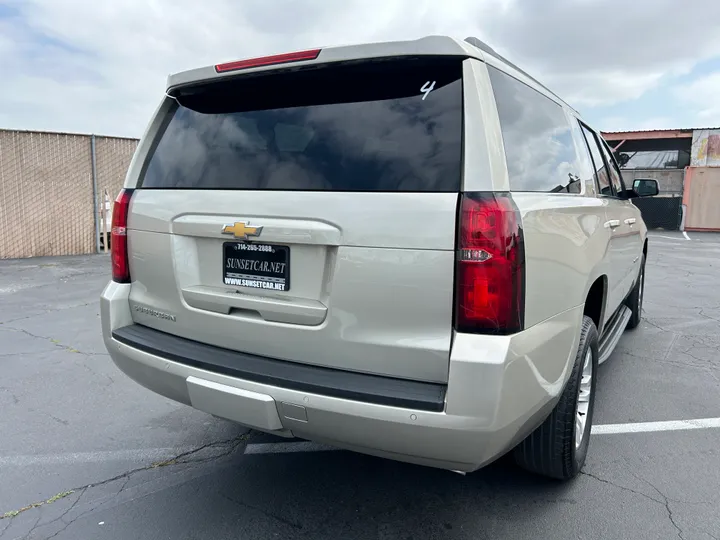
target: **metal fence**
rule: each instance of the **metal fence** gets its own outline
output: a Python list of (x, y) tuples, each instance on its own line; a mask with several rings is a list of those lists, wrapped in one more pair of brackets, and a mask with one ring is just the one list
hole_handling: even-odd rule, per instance
[(657, 196), (655, 197), (639, 198), (633, 199), (633, 203), (640, 209), (643, 219), (649, 229), (679, 230), (681, 225), (682, 215), (682, 197), (667, 197)]
[(113, 201), (123, 184), (125, 175), (138, 141), (134, 139), (125, 139), (87, 135), (0, 130), (0, 259), (95, 253), (100, 247), (101, 213), (105, 188)]

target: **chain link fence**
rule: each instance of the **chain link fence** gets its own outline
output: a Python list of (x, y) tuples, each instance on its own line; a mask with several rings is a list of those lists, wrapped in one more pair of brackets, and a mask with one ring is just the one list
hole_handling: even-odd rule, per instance
[(660, 193), (654, 197), (633, 199), (634, 204), (640, 209), (644, 220), (649, 229), (679, 230), (682, 222), (682, 198), (684, 190), (685, 169), (624, 169), (622, 172), (626, 187), (630, 187), (635, 179), (649, 178), (657, 180)]
[[(98, 239), (98, 247), (105, 248), (105, 234), (109, 235), (112, 204), (123, 186), (127, 171), (138, 141), (133, 139), (123, 139), (108, 137), (95, 137), (95, 162), (96, 180), (95, 184), (97, 193), (99, 214)], [(103, 213), (103, 203), (105, 212)]]
[(682, 197), (665, 197), (657, 196), (655, 197), (639, 198), (633, 199), (633, 203), (640, 209), (643, 219), (649, 229), (679, 230), (682, 219)]
[(97, 252), (100, 244), (103, 197), (106, 188), (111, 202), (121, 187), (138, 140), (80, 135), (0, 130), (0, 259), (84, 254)]

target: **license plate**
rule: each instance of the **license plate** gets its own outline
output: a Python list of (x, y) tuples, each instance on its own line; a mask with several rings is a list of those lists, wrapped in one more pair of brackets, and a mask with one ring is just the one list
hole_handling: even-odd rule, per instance
[(255, 288), (276, 291), (288, 291), (290, 287), (289, 273), (290, 251), (289, 246), (282, 246), (266, 244), (254, 244), (235, 242), (225, 242), (223, 246), (223, 280), (225, 285)]

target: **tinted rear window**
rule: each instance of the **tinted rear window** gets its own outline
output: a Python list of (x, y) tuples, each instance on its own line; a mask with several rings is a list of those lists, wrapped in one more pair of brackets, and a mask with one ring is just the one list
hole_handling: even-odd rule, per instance
[(491, 81), (497, 105), (506, 156), (511, 191), (549, 192), (560, 193), (581, 193), (582, 163), (577, 153), (569, 121), (562, 107), (542, 94), (507, 74), (488, 65)]
[(186, 91), (177, 97), (178, 102), (157, 142), (140, 184), (142, 188), (198, 189), (458, 192), (461, 178), (462, 108), (462, 58), (432, 58), (366, 62), (356, 64), (259, 75), (244, 75), (236, 79)]

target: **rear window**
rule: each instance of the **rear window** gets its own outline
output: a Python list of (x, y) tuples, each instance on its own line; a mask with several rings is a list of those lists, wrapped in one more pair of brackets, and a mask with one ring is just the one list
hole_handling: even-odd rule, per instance
[(139, 187), (173, 189), (370, 191), (452, 192), (459, 190), (461, 177), (462, 135), (462, 59), (457, 57), (427, 58), (419, 59), (385, 60), (256, 75), (246, 74), (235, 79), (187, 90), (176, 96), (177, 102), (157, 140)]

